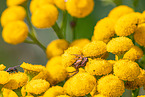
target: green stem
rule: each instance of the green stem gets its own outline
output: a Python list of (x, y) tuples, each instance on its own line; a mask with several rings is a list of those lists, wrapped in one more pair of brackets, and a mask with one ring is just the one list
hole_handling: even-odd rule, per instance
[(64, 39), (64, 37), (61, 30), (56, 22), (52, 27), (59, 39)]
[(44, 52), (46, 51), (46, 47), (41, 44), (37, 39), (37, 38), (33, 36), (29, 33), (28, 34), (29, 38), (31, 38), (35, 44), (36, 44), (41, 48), (42, 48)]
[(92, 97), (90, 94), (90, 93), (85, 96), (86, 97)]
[(67, 11), (63, 11), (63, 18), (61, 26), (61, 30), (63, 33), (65, 40), (66, 38), (66, 31), (67, 19)]
[(3, 86), (4, 85), (0, 84), (0, 97), (3, 97), (3, 92), (1, 90)]
[(33, 27), (32, 23), (31, 22), (29, 9), (28, 2), (26, 2), (28, 3), (24, 5), (24, 7), (26, 11), (26, 19), (28, 23), (30, 30), (30, 31), (32, 34), (32, 35), (36, 37), (36, 33), (34, 28)]
[(75, 29), (77, 22), (77, 18), (73, 17), (72, 18), (72, 22), (71, 20), (70, 25), (72, 30), (73, 36), (73, 40), (77, 39), (76, 38), (76, 34)]
[(119, 54), (121, 55), (116, 55), (118, 56), (118, 60), (123, 59), (124, 54)]
[(139, 93), (140, 88), (133, 90), (132, 91), (132, 97), (137, 97)]
[(35, 44), (33, 41), (25, 40), (24, 43)]

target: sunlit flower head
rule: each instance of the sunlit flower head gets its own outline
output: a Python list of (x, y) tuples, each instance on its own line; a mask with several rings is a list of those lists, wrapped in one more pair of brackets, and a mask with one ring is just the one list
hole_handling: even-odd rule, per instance
[(9, 73), (5, 71), (0, 71), (0, 84), (5, 84), (10, 80), (9, 76), (10, 77)]
[(66, 4), (65, 0), (54, 0), (55, 5), (62, 10), (65, 10), (66, 8)]
[(7, 67), (2, 64), (0, 64), (0, 71), (2, 71)]
[(6, 0), (6, 3), (8, 7), (11, 6), (20, 5), (26, 2), (27, 1), (29, 0)]
[(13, 91), (10, 89), (4, 88), (2, 89), (3, 95), (2, 97), (18, 97), (18, 95)]

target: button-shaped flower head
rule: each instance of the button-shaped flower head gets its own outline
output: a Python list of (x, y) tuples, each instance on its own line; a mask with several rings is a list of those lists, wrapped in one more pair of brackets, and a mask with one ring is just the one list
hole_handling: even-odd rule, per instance
[(2, 64), (0, 64), (0, 71), (2, 71), (7, 67)]
[(65, 0), (54, 0), (55, 5), (62, 10), (65, 10), (66, 8), (66, 4)]
[(37, 95), (45, 92), (50, 86), (49, 82), (48, 82), (45, 80), (39, 79), (35, 79), (37, 80), (31, 80), (26, 86), (26, 91), (29, 93), (36, 94)]
[(5, 71), (0, 71), (0, 77), (1, 81), (0, 79), (0, 84), (5, 84), (10, 80), (9, 76), (10, 77), (9, 73)]
[(93, 77), (95, 76), (93, 76), (88, 73), (79, 73), (73, 76), (73, 77), (66, 81), (65, 85), (64, 83), (64, 88), (67, 94), (69, 94), (71, 96), (84, 96), (92, 91), (94, 87), (96, 84), (96, 79)]
[(144, 34), (145, 30), (145, 23), (144, 23), (140, 25), (139, 25), (134, 34), (134, 38), (136, 42), (140, 45), (145, 47), (145, 32)]
[(7, 24), (13, 21), (21, 20), (25, 20), (24, 19), (26, 15), (26, 12), (24, 8), (20, 6), (11, 6), (13, 7), (8, 7), (8, 8), (4, 10), (1, 16), (1, 24), (3, 27)]
[(112, 64), (105, 60), (101, 59), (92, 59), (94, 60), (90, 60), (89, 63), (88, 61), (85, 67), (85, 70), (92, 75), (104, 75), (109, 74), (112, 70), (113, 67)]
[(97, 22), (96, 26), (94, 28), (94, 39), (92, 40), (101, 41), (107, 42), (111, 39), (110, 38), (114, 36), (115, 32), (114, 28), (115, 22), (112, 18), (107, 17), (105, 18), (104, 18)]
[(31, 20), (33, 25), (37, 28), (48, 28), (54, 25), (58, 17), (58, 11), (56, 7), (54, 5), (50, 4), (45, 4), (45, 5), (40, 7), (38, 10), (34, 11), (34, 13), (32, 15)]
[(116, 76), (120, 79), (126, 81), (133, 81), (137, 78), (140, 73), (140, 69), (139, 65), (135, 62), (127, 60), (121, 60), (117, 61), (114, 65), (113, 69), (115, 76)]
[(48, 45), (46, 51), (47, 57), (50, 58), (55, 56), (59, 56), (63, 54), (64, 53), (64, 49), (65, 50), (68, 48), (69, 44), (66, 40), (62, 39), (56, 39), (58, 40), (54, 40), (49, 44)]
[(140, 13), (137, 12), (135, 13), (136, 12), (125, 15), (118, 19), (118, 20), (115, 25), (115, 33), (119, 36), (126, 36), (130, 35), (136, 31), (134, 30), (136, 30), (138, 25), (144, 22), (145, 22), (145, 17), (142, 17), (144, 16)]
[(94, 0), (67, 0), (66, 3), (66, 9), (70, 15), (78, 18), (82, 18), (88, 15), (93, 11), (94, 5)]
[(43, 97), (54, 97), (65, 94), (64, 89), (60, 86), (53, 86), (47, 90), (44, 94)]
[(131, 8), (125, 5), (121, 5), (119, 6), (118, 6), (112, 9), (108, 15), (108, 17), (109, 17), (116, 20), (120, 18), (120, 17), (133, 12), (135, 11)]
[(87, 44), (83, 47), (83, 55), (89, 57), (99, 57), (105, 53), (106, 53), (107, 49), (106, 51), (106, 43), (105, 43), (102, 41), (95, 41), (91, 42)]
[(98, 82), (97, 89), (100, 94), (105, 95), (100, 97), (105, 97), (103, 96), (108, 97), (117, 97), (122, 95), (125, 91), (124, 82), (119, 79), (118, 77), (111, 74), (112, 75), (108, 75), (103, 77), (98, 80)]
[(3, 36), (4, 41), (10, 44), (14, 44), (14, 45), (24, 42), (24, 41), (27, 37), (28, 33), (28, 28), (26, 24), (22, 21), (15, 21), (8, 23), (3, 29), (2, 34), (2, 38)]
[(131, 39), (130, 39), (126, 37), (117, 37), (115, 38), (114, 38), (108, 42), (107, 47), (107, 51), (112, 53), (115, 54), (122, 54), (127, 51), (132, 47), (134, 46), (134, 45)]

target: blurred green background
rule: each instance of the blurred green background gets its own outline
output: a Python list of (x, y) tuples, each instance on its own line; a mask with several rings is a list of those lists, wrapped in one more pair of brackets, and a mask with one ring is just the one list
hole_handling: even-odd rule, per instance
[[(76, 33), (77, 31), (76, 37), (77, 39), (82, 38), (86, 38), (91, 39), (92, 33), (93, 35), (94, 26), (96, 25), (97, 21), (107, 16), (111, 9), (121, 4), (123, 5), (127, 5), (130, 7), (134, 8), (135, 11), (139, 12), (143, 12), (145, 9), (145, 0), (114, 0), (116, 3), (113, 2), (113, 0), (93, 0), (95, 1), (95, 5), (94, 10), (90, 15), (84, 18), (78, 19), (77, 25), (76, 28)], [(14, 45), (8, 44), (4, 42), (1, 35), (2, 29), (1, 24), (0, 26), (0, 64), (3, 64), (7, 66), (7, 68), (10, 67), (21, 64), (22, 62), (26, 62), (34, 64), (40, 64), (45, 65), (47, 61), (47, 60), (45, 53), (42, 51), (43, 50), (36, 45), (35, 45), (23, 43), (18, 45)], [(36, 29), (38, 39), (42, 44), (46, 46), (53, 40), (57, 39), (57, 37), (53, 31), (53, 29), (49, 28), (51, 29)], [(0, 0), (0, 17), (2, 13), (7, 7), (6, 4), (6, 0)], [(61, 10), (58, 21), (57, 21), (59, 25), (61, 23), (62, 17)], [(71, 36), (71, 34), (67, 34), (67, 40), (71, 42), (72, 41)], [(112, 59), (115, 57), (111, 56), (108, 58)], [(143, 94), (144, 91), (141, 91), (140, 94)], [(124, 93), (124, 97), (130, 97), (125, 95)], [(67, 33), (69, 33), (69, 30), (67, 30)], [(130, 93), (130, 91), (127, 92)], [(19, 69), (21, 70), (20, 67)]]

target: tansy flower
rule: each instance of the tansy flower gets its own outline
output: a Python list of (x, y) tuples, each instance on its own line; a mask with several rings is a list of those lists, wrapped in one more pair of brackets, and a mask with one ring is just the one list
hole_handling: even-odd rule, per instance
[(23, 86), (27, 83), (28, 79), (27, 75), (25, 73), (19, 72), (17, 73), (16, 73), (12, 74), (14, 73), (10, 74), (10, 81), (9, 79), (8, 83), (5, 84), (4, 87), (10, 89), (17, 89)]
[(83, 47), (83, 55), (89, 57), (98, 57), (106, 52), (106, 43), (105, 43), (102, 41), (94, 41), (89, 43)]
[(29, 0), (6, 0), (7, 7), (8, 6), (10, 6), (19, 5), (24, 3)]
[(85, 67), (85, 70), (92, 75), (100, 75), (98, 76), (103, 75), (109, 74), (112, 70), (112, 66), (113, 67), (111, 63), (110, 64), (107, 60), (99, 59), (94, 59), (88, 62), (87, 63)]
[(97, 94), (97, 95), (92, 96), (95, 97), (107, 97), (101, 94)]
[(130, 89), (134, 90), (139, 88), (143, 86), (145, 83), (145, 70), (141, 69), (140, 70), (141, 72), (137, 78), (133, 81), (129, 81), (125, 82), (125, 87), (126, 89)]
[[(99, 39), (95, 38), (94, 34), (91, 38), (91, 41), (99, 41), (97, 40)], [(103, 42), (108, 43), (108, 42), (110, 39), (109, 37), (108, 39), (104, 39)]]
[(109, 54), (109, 52), (104, 53), (102, 56), (100, 56), (101, 59), (105, 59), (108, 58)]
[(86, 44), (90, 43), (90, 40), (83, 38), (85, 39), (78, 39), (73, 41), (70, 45), (70, 47), (75, 46), (79, 46), (77, 47), (83, 48)]
[(133, 12), (135, 11), (131, 8), (125, 5), (121, 5), (119, 6), (118, 6), (112, 9), (108, 15), (108, 17), (109, 17), (116, 20), (120, 18), (120, 17)]
[(21, 20), (25, 20), (24, 19), (26, 15), (26, 12), (24, 8), (20, 6), (11, 6), (13, 7), (8, 7), (8, 8), (4, 10), (1, 16), (1, 24), (3, 27), (7, 24), (13, 21)]
[(32, 14), (42, 6), (44, 6), (46, 4), (53, 4), (53, 2), (50, 2), (53, 0), (32, 0), (30, 3), (30, 10)]
[(18, 95), (13, 91), (9, 89), (5, 88), (2, 89), (3, 95), (2, 97), (18, 97)]
[(143, 52), (142, 49), (137, 46), (133, 46), (131, 49), (124, 54), (123, 59), (128, 59), (134, 61), (141, 58), (143, 56)]
[(132, 13), (125, 15), (118, 19), (118, 20), (115, 25), (115, 33), (119, 36), (126, 36), (130, 35), (136, 31), (134, 30), (136, 30), (138, 25), (144, 22), (145, 22), (145, 17), (143, 17), (141, 13), (135, 12), (137, 13), (133, 12), (135, 13)]
[(122, 54), (127, 51), (132, 47), (135, 45), (132, 43), (132, 40), (126, 37), (117, 37), (115, 38), (114, 38), (108, 42), (107, 47), (107, 51), (112, 53), (115, 54)]
[(140, 95), (142, 96), (136, 96), (139, 97), (145, 97), (145, 95)]
[(26, 91), (29, 93), (36, 94), (36, 95), (44, 93), (50, 86), (49, 82), (48, 82), (45, 80), (39, 79), (35, 79), (37, 80), (31, 80), (26, 86)]
[(140, 69), (139, 65), (135, 62), (127, 60), (121, 60), (117, 61), (114, 65), (113, 69), (115, 76), (116, 76), (120, 79), (126, 81), (133, 81), (137, 78), (140, 73)]
[(145, 32), (144, 34), (145, 30), (145, 23), (144, 23), (140, 25), (139, 25), (136, 30), (134, 34), (134, 38), (136, 42), (140, 45), (145, 47)]
[(40, 72), (46, 69), (44, 66), (40, 65), (34, 65), (27, 63), (23, 62), (20, 67), (22, 67), (23, 68), (25, 73), (26, 73), (29, 78), (29, 81)]
[(58, 40), (54, 40), (49, 44), (48, 45), (46, 51), (47, 57), (50, 58), (55, 56), (59, 56), (64, 53), (64, 49), (65, 50), (68, 48), (69, 44), (66, 40), (62, 39), (56, 39)]
[(92, 91), (94, 87), (96, 84), (96, 79), (93, 77), (95, 76), (93, 76), (88, 73), (78, 73), (66, 81), (63, 87), (65, 89), (66, 93), (70, 95), (71, 96), (84, 96)]
[(58, 11), (56, 7), (54, 5), (50, 4), (46, 4), (42, 6), (37, 10), (33, 12), (35, 13), (32, 14), (31, 20), (33, 25), (37, 28), (48, 28), (54, 25), (58, 17)]
[(88, 15), (93, 11), (94, 5), (94, 0), (67, 0), (66, 3), (66, 8), (68, 12), (70, 15), (78, 18), (82, 18)]
[(50, 65), (48, 66), (47, 64), (47, 68), (46, 68), (49, 74), (48, 79), (47, 77), (47, 81), (49, 81), (51, 85), (54, 85), (66, 79), (67, 75), (67, 71), (66, 71), (65, 67), (64, 67), (60, 65), (57, 65), (53, 64), (55, 65)]
[[(82, 49), (78, 47), (74, 46), (69, 48), (63, 53), (65, 54), (62, 54), (62, 65), (64, 65), (66, 67), (70, 66), (76, 61), (75, 57), (76, 58), (78, 57), (76, 55), (80, 55), (82, 54)], [(77, 54), (75, 55), (73, 54)]]
[(9, 76), (10, 77), (9, 73), (5, 71), (0, 71), (0, 84), (5, 84), (10, 80)]
[(48, 66), (53, 66), (58, 65), (62, 65), (61, 61), (62, 63), (62, 57), (60, 56), (55, 56), (53, 57), (49, 60), (48, 61), (46, 65), (46, 69), (47, 67)]
[(3, 36), (4, 41), (10, 44), (14, 44), (15, 45), (21, 43), (27, 38), (28, 32), (28, 28), (26, 24), (22, 21), (15, 21), (11, 22), (6, 25), (5, 26), (3, 29), (2, 34), (2, 38)]
[(124, 83), (123, 81), (122, 81), (117, 77), (111, 74), (112, 75), (109, 75), (105, 76), (98, 80), (98, 82), (97, 89), (99, 93), (107, 97), (117, 97), (122, 95), (125, 90)]
[(66, 8), (66, 4), (65, 0), (54, 0), (55, 5), (62, 10), (65, 10)]
[(44, 94), (43, 97), (54, 97), (65, 94), (64, 89), (62, 87), (58, 86), (53, 86), (47, 90)]
[(97, 94), (98, 94), (97, 87), (97, 83), (96, 86), (95, 85), (93, 89), (90, 93), (90, 95), (93, 97)]
[(49, 74), (50, 73), (46, 70), (41, 71), (38, 75), (37, 75), (32, 78), (32, 80), (37, 79), (42, 79), (46, 80), (48, 78)]
[(72, 96), (64, 95), (60, 95), (58, 96), (55, 97), (70, 97)]
[(2, 64), (0, 64), (0, 71), (2, 71), (7, 67)]
[(97, 22), (96, 26), (94, 28), (94, 40), (99, 41), (109, 42), (106, 40), (110, 40), (110, 38), (114, 36), (115, 32), (114, 28), (114, 24), (115, 24), (114, 20), (108, 17), (106, 17)]

